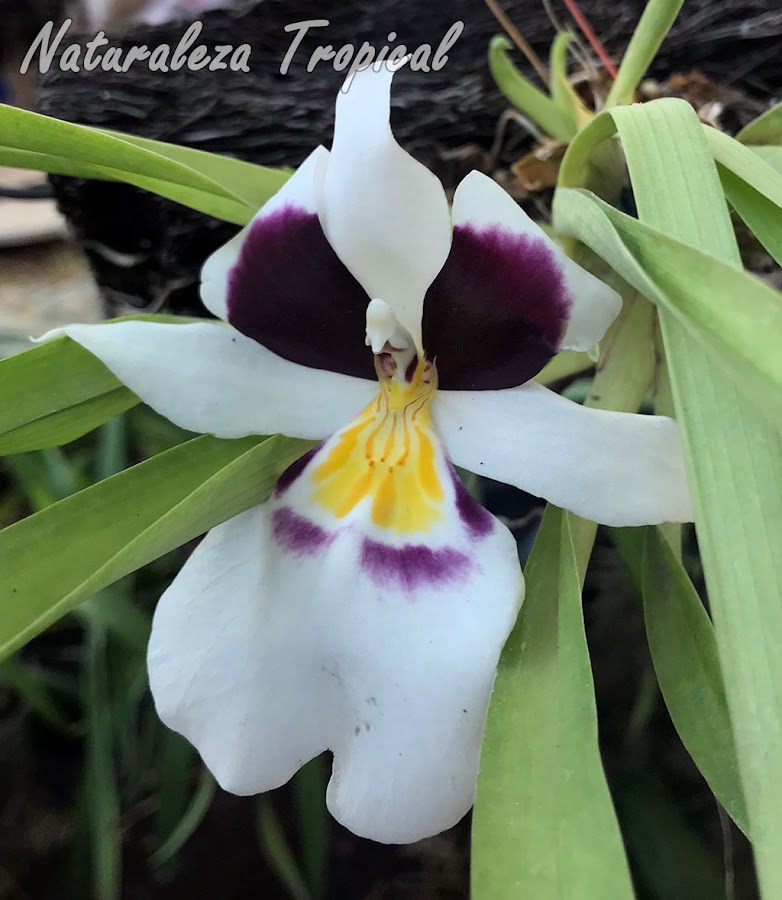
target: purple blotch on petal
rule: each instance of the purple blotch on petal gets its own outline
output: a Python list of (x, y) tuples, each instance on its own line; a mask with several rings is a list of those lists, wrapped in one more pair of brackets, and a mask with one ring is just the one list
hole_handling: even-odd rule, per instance
[(494, 517), (477, 501), (472, 497), (453, 466), (449, 462), (449, 468), (454, 488), (456, 507), (461, 520), (469, 532), (470, 537), (477, 540), (488, 536), (494, 529)]
[(421, 586), (441, 587), (463, 579), (470, 573), (472, 565), (468, 556), (453, 548), (433, 549), (425, 545), (408, 544), (398, 547), (392, 546), (365, 538), (361, 553), (361, 567), (378, 584), (389, 587), (399, 587), (410, 592)]
[(329, 534), (321, 527), (296, 513), (288, 507), (282, 507), (274, 511), (272, 518), (272, 527), (275, 540), (285, 550), (295, 555), (312, 555), (320, 551), (330, 544), (335, 536)]
[(282, 496), (300, 476), (304, 471), (309, 463), (323, 446), (323, 442), (320, 442), (296, 460), (282, 473), (277, 482), (274, 492), (274, 496), (278, 498)]
[(227, 318), (234, 327), (278, 355), (302, 365), (375, 380), (373, 355), (365, 344), (367, 295), (337, 256), (325, 237), (317, 215), (289, 204), (252, 222), (235, 264), (228, 275)]
[(566, 326), (571, 304), (562, 270), (552, 250), (544, 240), (495, 227), (480, 229), (467, 225), (454, 227), (452, 248), (445, 265), (427, 292), (423, 316), (423, 342), (428, 358), (436, 360), (440, 388), (448, 390), (482, 390), (514, 387), (532, 379), (556, 353)]

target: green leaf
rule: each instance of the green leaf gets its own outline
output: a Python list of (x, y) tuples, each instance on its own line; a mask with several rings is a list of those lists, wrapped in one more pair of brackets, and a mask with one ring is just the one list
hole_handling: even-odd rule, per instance
[(541, 371), (535, 378), (538, 383), (549, 385), (586, 371), (593, 367), (594, 363), (586, 352), (564, 350), (557, 354)]
[(285, 183), (294, 172), (290, 168), (272, 168), (193, 148), (110, 131), (100, 131), (142, 149), (153, 152), (190, 168), (209, 178), (251, 209), (253, 213), (262, 207)]
[(257, 803), (255, 826), (257, 838), (265, 859), (292, 900), (312, 900), (312, 896), (300, 871), (295, 857), (288, 844), (282, 827), (273, 806), (271, 796), (267, 794), (259, 797)]
[(770, 200), (778, 207), (782, 208), (782, 175), (759, 154), (727, 135), (709, 126), (703, 125), (703, 134), (715, 161), (722, 167), (732, 172)]
[(748, 826), (723, 679), (713, 627), (708, 615), (686, 572), (659, 528), (649, 527), (644, 529), (614, 529), (613, 533), (624, 557), (635, 556), (639, 564), (640, 589), (643, 600), (647, 636), (657, 678), (672, 720), (682, 741), (717, 798), (739, 827), (746, 833)]
[(282, 471), (312, 444), (282, 437), (221, 440), (203, 435), (82, 491), (0, 531), (0, 655), (2, 659), (95, 592), (229, 518), (267, 498)]
[(635, 90), (655, 57), (660, 46), (675, 20), (685, 0), (649, 0), (624, 54), (617, 74), (605, 102), (606, 108), (622, 104), (632, 103)]
[(722, 186), (729, 203), (767, 251), (778, 264), (782, 265), (782, 209), (733, 172), (718, 165)]
[[(782, 656), (778, 651), (782, 640), (782, 559), (782, 439), (777, 420), (773, 423), (740, 393), (733, 370), (710, 353), (670, 312), (660, 309), (660, 319), (677, 416), (682, 429), (689, 481), (697, 515), (696, 524), (727, 696), (742, 785), (761, 889), (766, 898), (782, 897), (782, 869), (779, 865), (779, 848), (782, 844)], [(738, 269), (740, 258), (714, 161), (695, 111), (683, 101), (663, 100), (611, 111), (623, 144), (641, 222)], [(588, 134), (582, 144), (570, 148), (579, 159), (589, 152)], [(744, 296), (740, 293), (734, 297), (735, 318), (740, 322)], [(762, 345), (764, 321), (757, 324), (757, 343)]]
[(775, 146), (753, 145), (749, 147), (752, 152), (769, 165), (778, 173), (782, 174), (782, 146)]
[(84, 707), (86, 711), (87, 727), (85, 770), (85, 800), (89, 824), (92, 867), (93, 894), (96, 900), (116, 900), (120, 897), (122, 860), (120, 822), (120, 806), (116, 783), (112, 742), (111, 704), (106, 661), (106, 635), (102, 628), (96, 626), (89, 629), (86, 650)]
[(155, 851), (150, 860), (153, 866), (160, 867), (175, 857), (190, 839), (203, 820), (212, 802), (216, 788), (216, 782), (207, 769), (203, 768), (201, 772), (200, 779), (189, 805), (174, 829), (164, 843)]
[(159, 766), (158, 806), (155, 816), (154, 828), (160, 844), (164, 845), (177, 828), (187, 810), (194, 762), (197, 758), (195, 748), (181, 735), (161, 725), (160, 731), (161, 737), (156, 756)]
[(646, 900), (707, 900), (728, 899), (725, 880), (712, 848), (698, 834), (682, 812), (680, 798), (669, 796), (665, 789), (643, 772), (634, 772), (617, 780), (612, 791), (639, 893)]
[(19, 696), (27, 709), (31, 711), (50, 727), (68, 736), (72, 736), (76, 730), (75, 726), (68, 718), (55, 699), (45, 679), (45, 673), (40, 669), (24, 663), (18, 657), (0, 661), (0, 685)]
[(238, 224), (246, 224), (263, 201), (275, 193), (288, 177), (286, 172), (252, 166), (257, 172), (251, 176), (248, 169), (249, 164), (223, 157), (211, 163), (209, 154), (90, 128), (0, 104), (0, 164), (41, 170), (56, 174), (127, 182), (201, 211)]
[(185, 185), (159, 178), (154, 178), (133, 172), (110, 168), (97, 162), (88, 164), (79, 159), (11, 147), (0, 143), (0, 164), (19, 168), (39, 170), (54, 174), (108, 181), (125, 182), (217, 218), (239, 225), (245, 225), (256, 211), (231, 197), (222, 194)]
[(664, 311), (672, 314), (705, 349), (730, 368), (752, 402), (763, 404), (772, 420), (777, 420), (782, 412), (782, 355), (778, 352), (782, 341), (782, 296), (763, 282), (717, 256), (693, 247), (614, 209), (586, 191), (560, 188), (555, 196), (554, 213), (558, 227), (581, 240), (610, 263), (620, 275)]
[(327, 893), (329, 862), (330, 828), (331, 821), (325, 802), (326, 791), (329, 775), (326, 769), (326, 760), (322, 755), (309, 761), (297, 772), (292, 781), (298, 824), (300, 852), (302, 868), (313, 900), (321, 900)]
[(600, 758), (593, 681), (583, 623), (580, 583), (567, 514), (550, 505), (547, 509), (526, 568), (527, 595), (520, 617), (503, 651), (497, 673), (484, 738), (473, 821), (472, 897), (476, 900), (570, 897), (620, 900), (633, 897), (627, 865)]
[(774, 106), (752, 121), (737, 134), (737, 140), (745, 144), (764, 145), (782, 145), (782, 103)]
[(504, 35), (498, 35), (491, 40), (489, 50), (489, 64), (492, 76), (502, 92), (513, 105), (539, 125), (547, 133), (560, 141), (569, 141), (576, 131), (575, 123), (571, 116), (563, 112), (551, 98), (536, 87), (518, 71), (509, 56), (512, 45)]
[[(65, 335), (35, 346), (0, 363), (0, 456), (44, 449), (64, 444), (76, 439), (139, 403), (139, 398), (125, 387), (100, 360)], [(148, 315), (142, 314), (117, 318), (114, 322), (137, 320), (171, 324), (182, 324), (208, 320), (161, 314)]]
[(0, 456), (52, 447), (72, 441), (140, 402), (97, 358), (71, 339), (63, 336), (6, 359), (0, 361), (0, 439)]
[(572, 89), (568, 81), (567, 63), (568, 59), (568, 48), (574, 37), (571, 32), (558, 32), (551, 46), (549, 58), (549, 65), (551, 92), (551, 98), (562, 113), (575, 122), (575, 117), (573, 105)]
[(782, 168), (782, 158), (776, 159), (767, 153), (782, 153), (782, 148), (774, 147), (750, 148), (711, 127), (704, 126), (704, 133), (708, 144), (717, 163), (721, 181), (728, 201), (770, 254), (778, 263), (782, 262)]

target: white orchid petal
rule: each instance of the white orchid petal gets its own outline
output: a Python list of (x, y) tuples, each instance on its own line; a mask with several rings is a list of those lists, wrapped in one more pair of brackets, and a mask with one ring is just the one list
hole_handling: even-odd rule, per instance
[(469, 470), (515, 486), (591, 520), (610, 525), (624, 526), (692, 521), (693, 514), (686, 478), (679, 430), (675, 422), (668, 418), (589, 409), (567, 400), (535, 383), (500, 391), (460, 392), (440, 391), (433, 406), (437, 424), (454, 462)]
[(563, 276), (566, 298), (569, 304), (569, 316), (559, 349), (587, 350), (599, 341), (621, 308), (621, 299), (615, 291), (570, 259), (496, 182), (475, 170), (461, 182), (454, 195), (453, 214), (454, 228), (467, 226), (479, 231), (498, 229), (502, 233), (523, 236), (546, 247), (554, 257)]
[[(437, 516), (414, 534), (375, 522), (371, 492), (349, 509), (335, 510), (314, 497), (323, 483), (322, 470), (344, 456), (352, 425), (289, 470), (269, 502), (216, 528), (204, 540), (161, 601), (155, 617), (149, 655), (151, 687), (162, 719), (193, 742), (224, 788), (242, 794), (266, 791), (281, 784), (306, 760), (326, 748), (334, 752), (334, 768), (326, 799), (334, 816), (354, 833), (386, 843), (411, 842), (453, 826), (472, 804), (482, 730), (496, 663), (522, 598), (523, 584), (515, 543), (508, 530), (471, 500), (437, 445), (433, 464), (442, 490)], [(351, 463), (360, 480), (364, 448)]]
[(384, 65), (378, 72), (371, 68), (357, 72), (346, 92), (338, 95), (333, 145), (325, 177), (321, 222), (330, 244), (370, 297), (384, 299), (420, 349), (423, 300), (427, 289), (446, 260), (450, 244), (450, 217), (444, 190), (438, 178), (404, 151), (393, 138), (389, 122), (391, 73)]
[(45, 334), (42, 341), (66, 334), (100, 359), (118, 378), (151, 407), (176, 424), (189, 430), (229, 438), (253, 434), (283, 433), (289, 436), (316, 439), (329, 435), (357, 413), (376, 394), (377, 384), (360, 378), (312, 369), (283, 359), (226, 325), (206, 323), (180, 325), (135, 321), (111, 324), (67, 326)]

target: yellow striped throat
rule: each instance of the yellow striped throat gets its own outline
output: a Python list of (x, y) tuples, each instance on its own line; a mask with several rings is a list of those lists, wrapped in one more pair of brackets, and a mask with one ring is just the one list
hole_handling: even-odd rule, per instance
[(315, 489), (311, 500), (341, 520), (368, 497), (371, 503), (371, 521), (377, 526), (404, 535), (426, 532), (443, 517), (444, 492), (438, 471), (436, 449), (439, 442), (431, 418), (430, 405), (437, 388), (436, 368), (431, 361), (417, 358), (412, 351), (389, 351), (376, 354), (375, 365), (379, 382), (378, 396), (335, 439), (325, 458), (312, 470), (311, 479)]

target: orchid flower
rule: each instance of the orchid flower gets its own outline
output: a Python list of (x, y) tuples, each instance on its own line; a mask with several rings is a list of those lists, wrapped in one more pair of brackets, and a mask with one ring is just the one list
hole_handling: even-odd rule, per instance
[(133, 322), (61, 329), (99, 358), (143, 400), (181, 427), (226, 438), (275, 432), (321, 441), (284, 473), (269, 500), (210, 530), (163, 596), (155, 614), (148, 659), (152, 692), (162, 720), (192, 741), (223, 788), (241, 795), (263, 792), (284, 784), (306, 761), (329, 749), (335, 759), (326, 799), (333, 816), (353, 832), (383, 842), (411, 842), (453, 826), (473, 801), (483, 724), (498, 658), (525, 591), (515, 542), (507, 527), (479, 505), (463, 486), (453, 465), (506, 482), (598, 522), (622, 526), (692, 518), (677, 427), (671, 419), (586, 409), (530, 380), (560, 348), (590, 349), (621, 308), (618, 295), (570, 260), (492, 179), (473, 171), (457, 188), (451, 213), (440, 181), (396, 144), (389, 126), (390, 71), (362, 70), (338, 100), (332, 151), (319, 146), (242, 232), (208, 259), (201, 274), (203, 303), (224, 322), (180, 325)]

